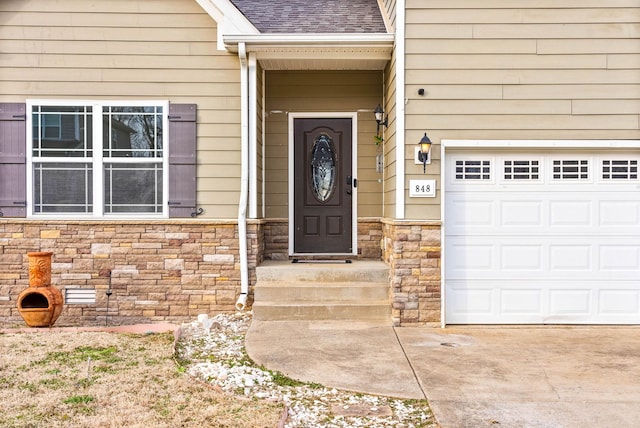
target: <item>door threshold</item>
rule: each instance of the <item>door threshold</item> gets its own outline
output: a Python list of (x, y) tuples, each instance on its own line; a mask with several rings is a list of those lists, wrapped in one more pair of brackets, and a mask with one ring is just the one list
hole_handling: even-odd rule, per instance
[(338, 264), (351, 264), (353, 260), (349, 259), (333, 259), (335, 260), (329, 259), (299, 259), (295, 258), (291, 260), (291, 263), (315, 263)]

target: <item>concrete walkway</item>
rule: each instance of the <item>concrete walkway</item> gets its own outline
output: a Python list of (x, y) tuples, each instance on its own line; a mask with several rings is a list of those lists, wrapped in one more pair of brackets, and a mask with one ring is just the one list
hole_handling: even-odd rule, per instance
[(299, 380), (320, 383), (326, 386), (358, 392), (407, 398), (424, 399), (424, 394), (396, 336), (393, 328), (364, 322), (324, 321), (260, 321), (254, 319), (246, 335), (245, 346), (249, 355), (255, 362)]
[(441, 427), (583, 427), (587, 426), (636, 427), (640, 422), (640, 327), (551, 327), (477, 328), (473, 327), (438, 329), (415, 327), (396, 328), (372, 324), (329, 321), (254, 321), (246, 337), (246, 350), (256, 362), (295, 378), (347, 390), (406, 398), (427, 398)]

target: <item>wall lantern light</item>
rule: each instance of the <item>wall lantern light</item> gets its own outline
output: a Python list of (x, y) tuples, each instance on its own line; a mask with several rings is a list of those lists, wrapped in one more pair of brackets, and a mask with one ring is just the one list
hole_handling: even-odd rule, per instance
[(426, 133), (424, 135), (418, 144), (419, 148), (418, 156), (418, 160), (423, 163), (423, 173), (426, 173), (426, 164), (428, 159), (429, 153), (432, 143)]
[(384, 117), (384, 112), (380, 104), (379, 103), (374, 111), (375, 119), (377, 123), (377, 127), (376, 136), (379, 137), (380, 133), (380, 125), (384, 125), (386, 129), (387, 126), (388, 128), (388, 118)]

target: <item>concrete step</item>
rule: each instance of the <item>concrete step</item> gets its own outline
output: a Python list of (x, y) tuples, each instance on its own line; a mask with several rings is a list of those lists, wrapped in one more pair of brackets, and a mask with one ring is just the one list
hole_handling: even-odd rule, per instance
[(389, 269), (384, 263), (373, 261), (355, 261), (351, 263), (294, 263), (279, 261), (268, 261), (257, 267), (256, 271), (257, 281), (254, 288), (253, 317), (259, 320), (338, 320), (371, 321), (390, 324), (391, 308), (389, 293)]
[(374, 301), (358, 304), (335, 301), (319, 304), (306, 302), (304, 303), (289, 303), (256, 301), (253, 305), (253, 317), (257, 320), (270, 320), (274, 321), (293, 320), (343, 320), (366, 321), (386, 323), (390, 323), (391, 310), (389, 300), (383, 301)]
[(385, 283), (365, 282), (315, 282), (307, 281), (303, 282), (285, 281), (259, 281), (254, 290), (254, 297), (256, 301), (270, 301), (287, 303), (321, 301), (358, 302), (389, 299), (389, 285)]
[(256, 268), (257, 281), (269, 281), (330, 282), (388, 282), (389, 274), (389, 267), (382, 262), (378, 261), (354, 261), (350, 263), (294, 263), (279, 261), (266, 261)]

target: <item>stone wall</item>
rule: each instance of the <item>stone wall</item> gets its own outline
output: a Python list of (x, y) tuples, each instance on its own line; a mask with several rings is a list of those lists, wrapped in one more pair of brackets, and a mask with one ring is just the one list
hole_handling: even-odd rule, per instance
[(358, 220), (358, 259), (378, 260), (382, 260), (382, 252), (381, 243), (383, 235), (382, 228), (382, 224), (379, 218), (372, 219), (362, 218)]
[[(358, 245), (358, 259), (376, 260), (380, 260), (382, 256), (381, 242), (382, 236), (382, 225), (379, 218), (358, 218), (358, 225), (357, 235)], [(264, 225), (264, 258), (271, 260), (288, 260), (288, 221), (285, 219), (267, 219)]]
[(285, 219), (268, 219), (264, 226), (264, 258), (270, 260), (288, 260), (288, 221)]
[(441, 320), (441, 222), (432, 222), (382, 220), (382, 225), (384, 240), (384, 260), (390, 267), (392, 302), (392, 317), (395, 326), (418, 324), (436, 327), (440, 326)]
[[(28, 286), (27, 251), (50, 251), (54, 253), (52, 260), (52, 284), (64, 292), (65, 287), (96, 289), (96, 304), (66, 304), (56, 325), (104, 325), (108, 315), (110, 325), (162, 321), (180, 322), (193, 319), (197, 314), (233, 311), (240, 291), (240, 273), (237, 222), (231, 221), (170, 220), (162, 221), (44, 221), (4, 219), (0, 221), (0, 325), (7, 327), (23, 324), (16, 308), (16, 301), (20, 292)], [(255, 266), (261, 262), (263, 241), (263, 230), (260, 222), (249, 222), (247, 227), (250, 278), (255, 278)], [(110, 297), (108, 313), (106, 292), (110, 287), (113, 293)]]
[[(177, 220), (142, 221), (51, 221), (0, 219), (0, 327), (6, 328), (24, 324), (16, 309), (16, 301), (20, 292), (28, 287), (27, 253), (33, 251), (50, 251), (54, 253), (52, 260), (52, 284), (64, 292), (66, 287), (96, 289), (96, 304), (66, 304), (56, 325), (104, 325), (108, 318), (109, 325), (164, 321), (179, 322), (191, 320), (200, 313), (230, 312), (235, 310), (235, 303), (240, 291), (240, 267), (237, 223), (233, 221)], [(358, 229), (359, 259), (384, 259), (389, 266), (392, 295), (392, 317), (395, 325), (440, 325), (441, 298), (440, 223), (366, 219), (360, 219)], [(288, 234), (287, 221), (255, 220), (247, 223), (247, 236), (250, 286), (255, 285), (255, 268), (264, 259), (287, 259)], [(108, 311), (106, 292), (110, 287), (112, 291)]]

